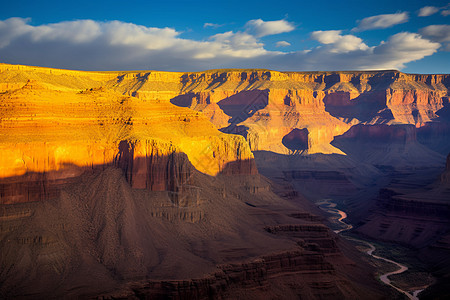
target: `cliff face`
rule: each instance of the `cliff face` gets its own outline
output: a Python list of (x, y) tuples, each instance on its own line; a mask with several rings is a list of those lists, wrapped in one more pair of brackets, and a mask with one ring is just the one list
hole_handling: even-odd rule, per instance
[(245, 137), (253, 150), (266, 150), (287, 154), (291, 151), (282, 144), (282, 138), (294, 129), (308, 129), (309, 133), (308, 153), (343, 153), (330, 144), (334, 137), (341, 135), (355, 124), (411, 124), (419, 128), (432, 126), (439, 116), (437, 113), (448, 103), (448, 91), (450, 84), (450, 75), (425, 75), (405, 74), (397, 71), (347, 72), (326, 72), (286, 73), (264, 70), (215, 70), (197, 73), (143, 72), (112, 72), (104, 73), (68, 71), (18, 66), (2, 65), (0, 76), (3, 91), (17, 89), (29, 79), (37, 80), (44, 86), (62, 91), (82, 89), (102, 86), (106, 88), (134, 98), (139, 98), (141, 102), (164, 103), (171, 102), (178, 106), (190, 108), (195, 111), (202, 112), (216, 127), (227, 133), (237, 133)]
[[(288, 197), (298, 197), (287, 201), (275, 195), (265, 179), (255, 175), (211, 176), (196, 171), (187, 161), (187, 156), (182, 154), (160, 155), (161, 145), (142, 141), (138, 143), (121, 142), (119, 155), (115, 162), (119, 168), (95, 169), (58, 186), (58, 192), (36, 202), (0, 205), (0, 264), (5, 267), (0, 274), (0, 292), (3, 298), (95, 297), (116, 298), (203, 298), (214, 297), (234, 298), (244, 295), (255, 298), (270, 296), (296, 299), (300, 296), (312, 299), (354, 298), (364, 294), (367, 299), (377, 299), (390, 294), (371, 277), (371, 267), (353, 261), (358, 257), (347, 258), (341, 251), (337, 237), (313, 215), (299, 205), (306, 202), (291, 192)], [(132, 154), (144, 150), (149, 154), (144, 162)]]
[(450, 227), (450, 208), (448, 203), (450, 188), (449, 182), (450, 156), (447, 156), (446, 166), (439, 179), (433, 178), (433, 181), (426, 180), (426, 170), (417, 170), (408, 174), (400, 174), (387, 186), (381, 189), (376, 199), (376, 205), (372, 208), (371, 212), (356, 230), (369, 236), (393, 242), (400, 242), (418, 248), (432, 247), (441, 240), (445, 240), (448, 231)]
[[(449, 120), (447, 113), (450, 75), (421, 75), (405, 74), (395, 71), (365, 72), (326, 72), (286, 73), (263, 70), (217, 70), (195, 73), (180, 73), (145, 71), (139, 72), (81, 72), (1, 64), (0, 69), (1, 95), (0, 136), (2, 155), (0, 159), (0, 174), (3, 184), (22, 181), (18, 176), (26, 176), (42, 188), (46, 186), (45, 182), (73, 178), (85, 171), (120, 164), (133, 187), (174, 190), (173, 184), (164, 183), (170, 176), (167, 170), (186, 171), (184, 167), (174, 167), (179, 163), (184, 166), (183, 152), (194, 168), (209, 175), (224, 174), (257, 174), (251, 150), (267, 150), (281, 154), (298, 153), (332, 153), (343, 154), (378, 165), (439, 164), (441, 157), (431, 150), (448, 153)], [(2, 187), (8, 191), (1, 201), (10, 203), (14, 187)], [(157, 165), (161, 178), (153, 178)]]
[[(174, 167), (179, 163), (184, 166), (183, 152), (194, 168), (206, 174), (257, 174), (251, 150), (267, 150), (284, 154), (303, 152), (348, 154), (355, 158), (380, 165), (395, 165), (400, 163), (437, 164), (441, 157), (429, 149), (448, 153), (449, 120), (447, 115), (449, 75), (411, 75), (394, 71), (372, 72), (331, 72), (285, 73), (262, 70), (218, 70), (196, 73), (146, 72), (83, 72), (1, 64), (0, 68), (1, 94), (0, 136), (2, 155), (0, 159), (0, 174), (5, 195), (1, 200), (5, 203), (41, 198), (36, 196), (13, 196), (13, 191), (21, 188), (5, 187), (6, 183), (34, 182), (33, 191), (41, 189), (51, 190), (46, 182), (63, 182), (95, 168), (120, 164), (134, 187), (154, 189), (174, 189), (172, 184), (167, 183), (169, 168), (186, 171), (184, 167)], [(161, 174), (152, 176), (157, 165)]]
[[(326, 72), (286, 73), (263, 70), (217, 70), (195, 73), (144, 72), (82, 72), (0, 64), (0, 260), (6, 271), (0, 274), (1, 297), (13, 297), (36, 293), (44, 297), (50, 295), (89, 296), (112, 291), (119, 286), (121, 291), (145, 296), (172, 295), (176, 297), (204, 295), (216, 287), (219, 294), (233, 298), (241, 293), (255, 295), (268, 289), (270, 295), (312, 298), (357, 298), (363, 294), (378, 298), (386, 294), (363, 268), (358, 267), (341, 253), (340, 242), (316, 217), (309, 214), (310, 207), (289, 187), (275, 195), (267, 181), (259, 177), (252, 150), (267, 150), (272, 152), (259, 151), (260, 166), (276, 179), (292, 179), (297, 186), (307, 185), (315, 194), (320, 183), (327, 185), (317, 197), (359, 191), (378, 170), (361, 162), (394, 164), (416, 161), (423, 165), (434, 163), (439, 155), (419, 143), (431, 136), (423, 132), (441, 123), (444, 140), (446, 135), (449, 75), (409, 75), (394, 71), (370, 72)], [(403, 202), (392, 198), (387, 207), (397, 213)], [(151, 282), (137, 282), (135, 288), (126, 287), (137, 278), (152, 278)], [(284, 154), (315, 153), (314, 158)], [(441, 207), (428, 206), (433, 212)], [(204, 274), (215, 274), (212, 280)]]
[[(12, 71), (4, 70), (1, 75), (28, 80), (20, 87), (0, 94), (1, 115), (0, 126), (0, 203), (9, 204), (48, 200), (58, 195), (61, 189), (85, 174), (115, 166), (122, 169), (128, 181), (133, 188), (155, 191), (171, 191), (171, 200), (183, 206), (198, 200), (194, 189), (189, 188), (189, 179), (194, 168), (208, 175), (227, 174), (258, 174), (252, 154), (243, 137), (219, 132), (200, 114), (185, 108), (178, 108), (169, 103), (154, 103), (123, 95), (100, 86), (76, 90), (56, 87), (41, 79), (50, 77), (52, 84), (59, 83), (83, 87), (87, 84), (99, 85), (98, 80), (109, 79), (111, 75), (41, 69), (24, 67), (25, 71), (20, 69)], [(37, 77), (38, 81), (27, 77)]]
[(450, 79), (450, 75), (419, 75), (405, 74), (395, 71), (373, 72), (331, 72), (285, 73), (259, 70), (251, 71), (226, 70), (189, 74), (184, 74), (180, 80), (181, 84), (179, 94), (170, 100), (174, 104), (202, 112), (223, 132), (239, 134), (245, 136), (253, 150), (266, 150), (287, 154), (292, 150), (282, 145), (282, 138), (295, 129), (309, 129), (309, 153), (343, 153), (330, 144), (334, 137), (344, 133), (354, 124), (411, 124), (419, 128), (435, 121), (438, 117), (437, 112), (443, 108), (447, 97)]

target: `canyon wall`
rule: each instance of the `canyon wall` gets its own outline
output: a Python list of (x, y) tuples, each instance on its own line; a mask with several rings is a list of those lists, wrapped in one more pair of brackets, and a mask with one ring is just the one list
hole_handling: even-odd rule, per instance
[[(149, 102), (119, 93), (104, 87), (110, 78), (117, 78), (108, 73), (88, 73), (16, 66), (3, 66), (0, 77), (7, 82), (4, 87), (9, 89), (0, 94), (0, 196), (0, 202), (4, 204), (38, 201), (51, 198), (58, 192), (58, 187), (68, 184), (86, 172), (92, 172), (114, 166), (121, 168), (132, 187), (157, 191), (170, 191), (177, 194), (187, 182), (191, 168), (210, 175), (225, 174), (257, 174), (251, 151), (243, 136), (220, 133), (202, 114), (185, 108), (179, 108), (167, 102), (159, 103)], [(12, 77), (17, 85), (9, 84)]]
[[(203, 114), (217, 128), (226, 133), (235, 133), (245, 137), (252, 150), (266, 150), (284, 154), (293, 152), (282, 144), (282, 138), (295, 129), (308, 129), (308, 148), (305, 153), (346, 153), (331, 144), (335, 137), (343, 134), (356, 124), (366, 125), (385, 124), (389, 125), (408, 124), (414, 125), (418, 130), (439, 125), (446, 135), (449, 131), (448, 121), (443, 122), (439, 114), (448, 104), (448, 90), (450, 86), (450, 74), (428, 75), (406, 74), (397, 71), (313, 72), (280, 72), (265, 70), (215, 70), (193, 73), (160, 72), (154, 71), (128, 72), (80, 72), (21, 66), (1, 65), (0, 79), (2, 91), (11, 91), (25, 85), (28, 80), (37, 80), (43, 86), (60, 91), (73, 91), (101, 87), (140, 100), (139, 111), (150, 102), (154, 104), (171, 103)], [(442, 154), (449, 152), (448, 145), (435, 148)], [(425, 133), (422, 141), (428, 139)]]
[(0, 164), (2, 203), (26, 202), (45, 198), (53, 190), (52, 186), (69, 181), (87, 171), (119, 165), (133, 187), (176, 192), (175, 181), (184, 182), (192, 167), (208, 175), (227, 174), (257, 174), (252, 151), (264, 150), (282, 154), (315, 153), (332, 153), (349, 155), (354, 159), (380, 166), (440, 165), (442, 157), (438, 153), (449, 152), (448, 90), (450, 83), (450, 75), (422, 75), (404, 74), (398, 71), (360, 72), (280, 72), (264, 70), (216, 70), (194, 73), (182, 73), (149, 71), (131, 72), (85, 72), (0, 64), (0, 149), (2, 153)]
[(227, 70), (192, 74), (184, 77), (180, 95), (172, 99), (172, 103), (203, 112), (219, 128), (224, 132), (241, 134), (246, 137), (253, 150), (266, 150), (282, 153), (291, 153), (281, 142), (282, 138), (294, 129), (309, 129), (309, 142), (308, 153), (343, 153), (329, 143), (336, 137), (343, 134), (352, 126), (358, 124), (366, 125), (385, 124), (390, 125), (411, 124), (418, 128), (428, 126), (439, 118), (438, 112), (448, 103), (448, 90), (450, 83), (450, 75), (420, 75), (406, 74), (396, 71), (364, 72), (332, 72), (284, 73), (260, 70), (249, 71)]
[[(148, 71), (112, 72), (85, 72), (0, 64), (0, 258), (6, 272), (0, 273), (1, 297), (44, 295), (94, 296), (121, 287), (119, 292), (158, 297), (162, 295), (207, 297), (216, 293), (236, 297), (239, 293), (257, 295), (267, 288), (273, 296), (285, 295), (320, 299), (353, 298), (363, 295), (379, 298), (390, 294), (375, 282), (364, 262), (310, 212), (315, 210), (286, 181), (299, 187), (306, 186), (319, 197), (356, 193), (364, 189), (386, 168), (414, 169), (442, 165), (442, 153), (448, 153), (450, 75), (410, 75), (396, 71), (362, 72), (278, 72), (266, 70), (215, 70), (193, 73), (179, 73)], [(415, 202), (399, 193), (390, 197), (380, 194), (378, 204), (395, 218), (405, 210), (413, 214), (423, 210), (447, 214), (441, 204)], [(386, 225), (374, 219), (359, 229), (368, 236)], [(420, 231), (417, 245), (427, 244), (435, 230)], [(258, 167), (279, 182), (271, 183), (259, 175), (253, 152), (258, 159)], [(418, 233), (408, 228), (410, 240)], [(447, 183), (448, 172), (440, 178)], [(433, 223), (442, 222), (440, 214)]]
[[(405, 74), (397, 71), (345, 72), (280, 72), (265, 70), (216, 70), (194, 73), (183, 73), (150, 71), (110, 72), (85, 72), (0, 64), (0, 151), (0, 171), (3, 203), (25, 202), (45, 198), (44, 191), (51, 194), (53, 184), (69, 181), (85, 172), (119, 165), (132, 187), (177, 192), (176, 182), (184, 182), (193, 168), (208, 175), (258, 174), (252, 151), (269, 151), (281, 154), (312, 154), (317, 153), (347, 155), (352, 159), (384, 168), (414, 168), (420, 166), (439, 166), (442, 162), (442, 154), (449, 152), (450, 119), (448, 114), (450, 75), (423, 75)], [(20, 189), (31, 192), (13, 194)]]

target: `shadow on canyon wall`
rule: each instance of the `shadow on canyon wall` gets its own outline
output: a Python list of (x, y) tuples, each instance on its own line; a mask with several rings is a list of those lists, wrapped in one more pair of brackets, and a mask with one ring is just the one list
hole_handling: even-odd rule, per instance
[[(335, 138), (339, 145), (344, 145), (344, 139), (349, 138), (345, 145), (351, 150), (348, 155), (285, 155), (264, 151), (255, 151), (255, 158), (260, 173), (279, 184), (291, 184), (297, 192), (314, 201), (330, 199), (346, 210), (354, 227), (353, 232), (370, 239), (401, 244), (414, 250), (411, 259), (415, 259), (427, 265), (426, 270), (437, 278), (437, 283), (423, 294), (429, 300), (439, 295), (447, 295), (448, 277), (450, 266), (448, 259), (450, 252), (450, 208), (449, 204), (450, 190), (450, 154), (445, 167), (445, 160), (438, 154), (428, 149), (430, 155), (408, 162), (409, 151), (416, 151), (415, 127), (407, 126), (398, 126), (394, 131), (384, 130), (380, 127), (366, 127), (361, 131), (350, 130), (343, 137)], [(362, 133), (366, 135), (366, 139), (357, 135)], [(420, 151), (414, 155), (420, 156)]]
[[(322, 224), (320, 218), (311, 214), (314, 209), (305, 199), (293, 192), (290, 187), (275, 185), (255, 172), (245, 173), (241, 162), (233, 162), (216, 176), (205, 175), (194, 169), (183, 152), (162, 156), (134, 157), (132, 144), (124, 141), (114, 163), (81, 168), (73, 165), (61, 170), (44, 173), (30, 173), (1, 180), (1, 189), (0, 276), (2, 298), (71, 297), (141, 297), (164, 298), (168, 296), (198, 298), (219, 297), (232, 298), (244, 296), (252, 298), (269, 297), (324, 299), (351, 298), (363, 294), (375, 299), (393, 293), (374, 281), (370, 270), (355, 251)], [(251, 166), (255, 162), (243, 162)]]

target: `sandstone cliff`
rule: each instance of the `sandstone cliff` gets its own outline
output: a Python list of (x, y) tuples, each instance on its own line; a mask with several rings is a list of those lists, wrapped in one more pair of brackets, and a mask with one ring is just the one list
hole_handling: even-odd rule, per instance
[(222, 127), (224, 132), (234, 132), (245, 136), (253, 150), (268, 150), (280, 153), (290, 153), (289, 149), (281, 144), (282, 138), (294, 129), (309, 129), (309, 153), (343, 153), (329, 144), (334, 137), (343, 134), (354, 124), (411, 124), (419, 128), (428, 124), (438, 118), (437, 112), (443, 108), (447, 100), (450, 75), (415, 75), (405, 74), (395, 71), (373, 72), (331, 72), (285, 73), (259, 70), (251, 71), (230, 70), (221, 72), (213, 71), (185, 76), (180, 95), (172, 99), (172, 103), (204, 112), (217, 127)]
[[(147, 102), (102, 88), (92, 88), (75, 91), (64, 91), (46, 88), (44, 83), (28, 80), (21, 88), (6, 92), (0, 95), (2, 110), (0, 140), (7, 154), (2, 157), (2, 177), (18, 174), (13, 168), (20, 168), (20, 159), (31, 154), (19, 154), (21, 147), (11, 147), (7, 144), (27, 144), (41, 142), (59, 144), (59, 148), (54, 150), (55, 154), (48, 155), (44, 153), (34, 152), (32, 161), (19, 172), (32, 171), (48, 171), (59, 169), (61, 164), (70, 163), (83, 166), (110, 163), (118, 151), (118, 143), (123, 140), (136, 140), (157, 139), (172, 144), (173, 149), (167, 151), (186, 152), (194, 164), (202, 161), (208, 168), (198, 165), (199, 169), (210, 174), (217, 174), (229, 162), (233, 161), (251, 159), (252, 155), (243, 138), (220, 133), (200, 114), (187, 109), (174, 107), (168, 103), (155, 103)], [(79, 141), (79, 146), (86, 151), (77, 151), (77, 141)], [(217, 158), (212, 156), (216, 150)], [(239, 147), (239, 153), (233, 151)], [(64, 141), (70, 144), (65, 145)]]
[[(418, 128), (433, 126), (439, 115), (437, 114), (448, 102), (448, 91), (450, 84), (450, 75), (425, 75), (405, 74), (397, 71), (345, 72), (289, 72), (285, 73), (265, 70), (215, 70), (193, 73), (158, 72), (154, 71), (128, 72), (85, 72), (57, 70), (23, 66), (1, 65), (0, 82), (3, 91), (10, 91), (19, 88), (31, 79), (39, 81), (41, 85), (59, 91), (73, 91), (102, 86), (126, 96), (140, 99), (140, 106), (149, 102), (162, 104), (170, 101), (177, 106), (188, 107), (204, 115), (218, 128), (227, 133), (237, 133), (245, 137), (253, 150), (268, 150), (286, 154), (293, 152), (282, 144), (282, 138), (295, 129), (307, 129), (309, 142), (307, 152), (312, 153), (341, 153), (343, 152), (330, 144), (334, 137), (345, 133), (354, 124), (411, 124)], [(441, 153), (446, 149), (438, 149)]]

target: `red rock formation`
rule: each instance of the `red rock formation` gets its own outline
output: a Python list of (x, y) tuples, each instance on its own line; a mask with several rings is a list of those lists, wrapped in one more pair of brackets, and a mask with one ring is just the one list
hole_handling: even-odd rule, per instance
[[(307, 127), (311, 131), (310, 144), (310, 153), (331, 151), (339, 152), (327, 145), (334, 137), (349, 129), (323, 113), (328, 112), (334, 117), (348, 122), (393, 123), (413, 124), (419, 127), (437, 118), (436, 112), (443, 107), (443, 99), (448, 94), (449, 75), (409, 75), (394, 71), (376, 72), (328, 72), (294, 73), (263, 72), (249, 73), (240, 71), (219, 73), (215, 76), (209, 73), (185, 77), (185, 86), (197, 96), (191, 97), (190, 107), (205, 112), (216, 126), (226, 127), (225, 118), (221, 117), (215, 104), (220, 98), (218, 93), (226, 93), (221, 97), (230, 97), (230, 91), (234, 96), (242, 87), (249, 88), (256, 79), (259, 83), (259, 89), (264, 88), (269, 90), (268, 104), (252, 117), (247, 118), (247, 112), (241, 111), (244, 117), (240, 119), (241, 123), (231, 120), (229, 124), (245, 126), (249, 128), (244, 134), (254, 150), (268, 150), (284, 153), (279, 144), (282, 137), (295, 128)], [(268, 129), (278, 127), (278, 133)], [(317, 125), (325, 122), (327, 126)], [(278, 146), (272, 145), (275, 140)], [(281, 111), (281, 117), (276, 117)], [(330, 130), (334, 126), (334, 131)]]
[(293, 129), (290, 133), (285, 136), (284, 136), (282, 141), (283, 145), (289, 149), (294, 153), (300, 152), (300, 153), (309, 148), (308, 145), (308, 133), (309, 135), (308, 129), (305, 128), (301, 130), (299, 129)]
[[(289, 148), (314, 153), (336, 153), (349, 155), (317, 155), (310, 159), (274, 154), (260, 157), (260, 166), (271, 171), (274, 178), (291, 179), (298, 185), (306, 184), (321, 197), (365, 188), (361, 177), (373, 175), (373, 167), (362, 162), (389, 167), (413, 161), (413, 166), (433, 165), (437, 154), (416, 142), (416, 130), (435, 123), (448, 103), (449, 75), (408, 75), (396, 71), (368, 72), (322, 72), (286, 73), (264, 70), (217, 70), (195, 73), (143, 72), (80, 72), (21, 66), (0, 65), (0, 226), (0, 265), (6, 266), (0, 274), (1, 295), (7, 297), (35, 294), (44, 297), (95, 295), (136, 283), (132, 290), (139, 296), (207, 297), (216, 296), (234, 298), (242, 295), (308, 298), (358, 298), (362, 295), (380, 296), (384, 293), (368, 274), (341, 254), (340, 240), (308, 213), (299, 210), (303, 200), (291, 189), (282, 189), (282, 199), (272, 193), (270, 185), (258, 176), (251, 149), (288, 154)], [(406, 228), (405, 241), (417, 245), (427, 244), (448, 216), (442, 201), (419, 201), (395, 190), (395, 195), (380, 194), (379, 207), (387, 212), (383, 220), (375, 218), (361, 228), (374, 236), (374, 228), (388, 240), (403, 232), (384, 228), (406, 219), (414, 219), (414, 229)], [(437, 215), (433, 220), (418, 219), (423, 212)], [(325, 189), (317, 190), (318, 182), (324, 183)], [(130, 287), (121, 290), (129, 294)]]
[[(369, 123), (410, 124), (421, 127), (437, 118), (436, 112), (443, 107), (443, 99), (447, 98), (450, 81), (448, 74), (430, 75), (405, 74), (397, 71), (313, 72), (298, 73), (290, 72), (284, 73), (265, 70), (216, 70), (194, 73), (146, 72), (129, 72), (109, 73), (69, 71), (20, 66), (2, 65), (1, 69), (6, 76), (0, 76), (0, 82), (5, 85), (5, 89), (12, 89), (17, 82), (12, 82), (10, 78), (23, 78), (23, 83), (32, 78), (44, 83), (47, 87), (62, 89), (92, 88), (102, 85), (126, 95), (134, 96), (144, 101), (166, 102), (172, 99), (172, 103), (202, 112), (219, 128), (224, 128), (231, 124), (248, 127), (246, 135), (254, 150), (269, 150), (281, 153), (289, 153), (281, 143), (282, 138), (295, 128), (308, 128), (310, 134), (309, 153), (342, 153), (329, 144), (335, 136), (343, 134), (350, 126), (344, 123), (354, 124), (361, 122)], [(225, 99), (244, 93), (240, 97), (245, 97), (254, 90), (268, 90), (267, 106), (255, 107), (251, 117), (245, 111), (241, 122), (231, 121), (229, 116), (216, 104)], [(71, 83), (65, 82), (60, 75), (65, 73), (71, 76)]]
[(175, 192), (184, 184), (189, 184), (189, 179), (192, 175), (193, 168), (185, 154), (177, 152), (173, 146), (161, 144), (154, 141), (122, 141), (119, 145), (119, 151), (114, 163), (124, 171), (125, 177), (133, 188), (142, 189), (147, 189), (153, 191), (171, 191)]

